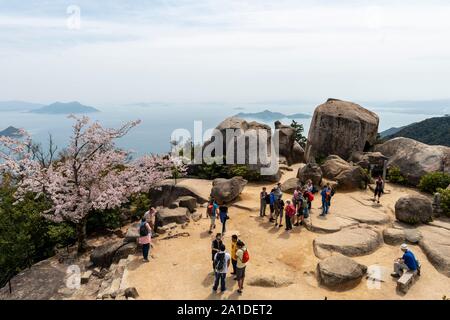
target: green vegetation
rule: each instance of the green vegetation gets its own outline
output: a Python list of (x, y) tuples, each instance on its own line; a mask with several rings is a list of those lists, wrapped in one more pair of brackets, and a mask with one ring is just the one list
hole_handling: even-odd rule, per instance
[(401, 173), (400, 169), (397, 167), (390, 167), (387, 174), (387, 178), (390, 182), (399, 184), (403, 185), (407, 185), (407, 180)]
[(197, 176), (202, 179), (208, 179), (210, 180), (218, 178), (225, 178), (229, 179), (235, 176), (241, 176), (245, 179), (251, 181), (258, 181), (261, 177), (258, 171), (248, 169), (250, 168), (246, 165), (231, 165), (219, 164), (215, 161), (210, 164), (202, 164), (197, 170)]
[(303, 125), (298, 123), (294, 120), (292, 120), (292, 122), (290, 126), (295, 129), (295, 140), (300, 144), (302, 148), (306, 148), (307, 138), (303, 135), (304, 129)]
[(445, 116), (443, 117), (437, 117), (424, 120), (420, 122), (414, 123), (404, 127), (396, 133), (386, 137), (386, 141), (387, 140), (397, 137), (404, 137), (413, 139), (427, 144), (434, 145), (441, 145), (450, 146), (450, 116)]
[(433, 194), (439, 189), (445, 189), (449, 184), (450, 186), (450, 174), (445, 173), (441, 172), (432, 172), (434, 173), (429, 173), (423, 176), (422, 177), (418, 185), (418, 187), (421, 191)]
[(438, 189), (438, 191), (441, 195), (441, 207), (443, 211), (444, 214), (448, 217), (450, 217), (450, 190), (446, 189)]

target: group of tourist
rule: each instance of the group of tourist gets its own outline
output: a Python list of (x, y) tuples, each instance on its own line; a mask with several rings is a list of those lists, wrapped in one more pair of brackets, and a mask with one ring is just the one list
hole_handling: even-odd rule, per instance
[[(281, 189), (281, 183), (279, 183), (268, 193), (266, 187), (263, 187), (260, 193), (260, 217), (265, 217), (266, 215), (267, 205), (269, 205), (270, 211), (269, 221), (275, 223), (275, 227), (282, 227), (283, 217), (284, 215), (286, 225), (285, 230), (287, 231), (292, 230), (292, 226), (300, 226), (304, 224), (304, 219), (308, 218), (312, 208), (312, 202), (314, 199), (314, 194), (318, 192), (311, 180), (308, 180), (304, 185), (300, 185), (295, 188), (292, 199), (286, 200), (286, 203), (283, 199), (283, 193)], [(332, 196), (334, 195), (334, 191), (329, 184), (326, 184), (320, 193), (322, 197), (322, 211), (321, 216), (325, 216), (328, 214)]]
[(238, 284), (238, 293), (242, 294), (243, 286), (244, 282), (246, 265), (249, 259), (249, 255), (246, 247), (243, 241), (239, 240), (237, 235), (232, 235), (231, 240), (231, 254), (226, 251), (226, 247), (223, 238), (223, 234), (217, 233), (215, 238), (212, 242), (211, 248), (212, 252), (212, 258), (213, 270), (215, 277), (213, 288), (213, 292), (217, 292), (220, 283), (220, 288), (221, 292), (226, 291), (226, 276), (231, 262), (233, 270), (231, 273)]

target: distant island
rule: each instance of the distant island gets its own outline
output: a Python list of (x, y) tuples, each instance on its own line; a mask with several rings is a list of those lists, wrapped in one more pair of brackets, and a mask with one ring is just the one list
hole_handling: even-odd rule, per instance
[(9, 127), (2, 131), (0, 131), (0, 136), (4, 136), (12, 138), (18, 138), (23, 137), (23, 134), (20, 129), (16, 128), (12, 126), (9, 126)]
[(38, 109), (44, 106), (43, 104), (32, 103), (23, 101), (0, 101), (0, 112), (23, 112)]
[(441, 145), (450, 146), (450, 116), (446, 116), (442, 117), (437, 117), (431, 118), (402, 127), (398, 131), (384, 137), (387, 140), (398, 137), (404, 137), (413, 139), (422, 142), (426, 144), (435, 145)]
[(99, 112), (99, 110), (93, 107), (83, 105), (75, 100), (74, 102), (70, 102), (66, 103), (58, 102), (30, 111), (31, 113), (48, 114), (67, 114), (88, 113)]
[(392, 127), (386, 130), (379, 133), (381, 138), (384, 138), (395, 134), (404, 128), (406, 127), (404, 126), (400, 127)]
[(282, 113), (269, 111), (270, 110), (263, 110), (265, 111), (254, 113), (242, 113), (242, 112), (235, 115), (235, 117), (242, 118), (251, 118), (266, 121), (274, 121), (279, 120), (284, 118), (293, 119), (307, 119), (311, 118), (311, 116), (307, 114), (299, 113), (288, 115)]

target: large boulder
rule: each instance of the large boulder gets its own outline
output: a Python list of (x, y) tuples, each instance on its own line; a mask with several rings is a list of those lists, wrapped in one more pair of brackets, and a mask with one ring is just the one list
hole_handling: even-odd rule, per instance
[[(259, 175), (259, 180), (275, 182), (279, 180), (281, 173), (279, 169), (274, 172), (269, 172), (262, 170), (270, 166), (272, 160), (277, 160), (274, 153), (274, 159), (271, 158), (271, 142), (272, 138), (270, 126), (255, 121), (251, 122), (235, 117), (229, 117), (223, 121), (216, 127), (210, 140), (206, 141), (203, 147), (203, 153), (205, 157), (211, 156), (214, 157), (224, 156), (226, 161), (225, 165), (236, 165), (234, 164), (246, 165), (249, 173), (255, 173), (255, 177)], [(266, 145), (266, 152), (262, 152), (261, 145)], [(216, 148), (220, 148), (222, 152), (218, 152)], [(273, 164), (278, 166), (278, 163)]]
[(435, 267), (439, 271), (444, 274), (448, 277), (450, 277), (450, 230), (445, 228), (432, 226), (419, 226), (420, 233), (422, 234), (422, 238), (419, 242), (419, 245), (426, 255), (429, 260)]
[(197, 200), (195, 197), (191, 196), (184, 196), (179, 198), (178, 198), (176, 202), (177, 202), (179, 207), (187, 208), (192, 214), (196, 209), (197, 205)]
[(363, 188), (370, 178), (368, 176), (360, 166), (351, 164), (336, 155), (330, 155), (321, 166), (323, 177), (338, 182), (338, 188), (343, 189), (350, 189)]
[(306, 183), (306, 182), (310, 178), (314, 186), (320, 186), (322, 179), (322, 171), (319, 165), (313, 162), (311, 162), (298, 169), (297, 178), (301, 181), (299, 182)]
[(350, 161), (358, 165), (364, 169), (368, 170), (372, 169), (372, 173), (375, 175), (381, 175), (383, 172), (384, 163), (389, 159), (380, 152), (362, 152), (358, 151), (351, 154)]
[(300, 180), (297, 178), (290, 178), (281, 184), (281, 191), (284, 193), (293, 193), (297, 187), (298, 186), (302, 185), (301, 184)]
[(400, 137), (399, 138), (395, 138), (375, 147), (375, 150), (380, 152), (389, 158), (387, 164), (388, 168), (397, 167), (399, 168), (401, 173), (407, 180), (411, 184), (416, 186), (419, 182), (421, 177), (426, 174), (432, 172), (442, 171), (450, 174), (450, 147), (435, 145), (428, 145), (412, 139)]
[(338, 155), (344, 159), (348, 159), (354, 151), (366, 151), (376, 142), (378, 130), (379, 119), (377, 115), (355, 103), (334, 99), (328, 99), (327, 102), (317, 107), (314, 113), (308, 135), (308, 141), (306, 149), (306, 160), (309, 161), (318, 157), (322, 158), (332, 154)]
[(213, 181), (213, 186), (211, 190), (211, 197), (215, 199), (219, 204), (229, 203), (233, 201), (240, 195), (248, 181), (241, 177), (237, 176), (230, 179), (218, 178)]
[(279, 148), (279, 155), (285, 158), (289, 166), (295, 163), (299, 163), (304, 161), (304, 151), (295, 139), (296, 137), (296, 133), (294, 128), (288, 125), (284, 125), (279, 121), (275, 121), (275, 142), (278, 138)]
[(187, 208), (179, 207), (174, 209), (166, 208), (158, 208), (156, 216), (156, 227), (161, 227), (170, 224), (170, 223), (183, 224), (188, 221), (189, 217), (189, 211)]
[(113, 262), (117, 251), (122, 247), (128, 244), (121, 240), (117, 240), (119, 241), (109, 242), (104, 244), (100, 246), (95, 248), (91, 254), (90, 261), (96, 266), (106, 268), (110, 266)]
[(410, 224), (424, 223), (428, 223), (432, 220), (433, 212), (432, 203), (427, 197), (420, 195), (407, 195), (398, 199), (395, 205), (395, 215), (397, 220)]
[(137, 248), (137, 244), (132, 242), (125, 244), (118, 249), (114, 255), (112, 261), (113, 263), (117, 263), (122, 259), (127, 259), (130, 254), (134, 254), (135, 253)]
[(206, 203), (207, 199), (204, 198), (192, 188), (188, 186), (175, 183), (175, 180), (169, 179), (161, 182), (151, 189), (149, 193), (153, 206), (161, 206), (168, 207), (173, 203), (179, 198), (185, 196), (191, 196), (196, 198), (197, 202), (201, 204)]
[(336, 254), (319, 262), (317, 266), (317, 270), (319, 282), (323, 285), (332, 288), (344, 288), (358, 284), (367, 271), (367, 266), (360, 264), (349, 258), (340, 254)]
[(349, 227), (338, 232), (324, 235), (321, 235), (314, 239), (313, 244), (314, 251), (317, 257), (324, 258), (329, 256), (336, 252), (340, 253), (347, 256), (358, 256), (370, 254), (376, 250), (383, 243), (383, 239), (381, 233), (371, 228), (361, 227)]

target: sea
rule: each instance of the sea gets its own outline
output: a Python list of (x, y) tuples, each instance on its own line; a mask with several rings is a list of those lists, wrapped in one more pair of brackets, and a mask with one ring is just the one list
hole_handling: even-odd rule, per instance
[[(251, 103), (245, 104), (223, 103), (201, 103), (197, 104), (179, 103), (143, 103), (121, 106), (110, 106), (96, 107), (100, 112), (86, 114), (93, 121), (98, 121), (105, 127), (119, 127), (125, 122), (140, 119), (141, 123), (130, 131), (127, 135), (117, 141), (117, 145), (122, 148), (133, 151), (136, 156), (147, 154), (160, 154), (170, 151), (171, 147), (170, 143), (172, 134), (177, 129), (183, 129), (189, 131), (194, 141), (194, 126), (201, 126), (203, 134), (207, 129), (213, 129), (223, 120), (227, 117), (235, 115), (240, 112), (254, 113), (268, 110), (285, 114), (305, 113), (312, 115), (315, 108), (319, 103)], [(40, 143), (45, 147), (50, 133), (59, 150), (65, 149), (72, 131), (73, 119), (69, 119), (67, 115), (40, 114), (25, 112), (0, 112), (0, 131), (9, 126), (25, 129), (32, 137), (35, 142)], [(377, 113), (380, 118), (379, 131), (406, 125), (435, 116), (443, 116), (417, 113), (407, 113), (397, 110), (391, 111), (384, 108), (379, 110), (372, 108), (371, 110)], [(307, 136), (310, 125), (311, 118), (295, 120), (303, 125)], [(274, 128), (273, 120), (263, 121), (259, 119), (246, 118), (250, 121), (253, 120), (267, 124)], [(287, 124), (291, 123), (291, 119), (280, 119), (280, 121)]]

